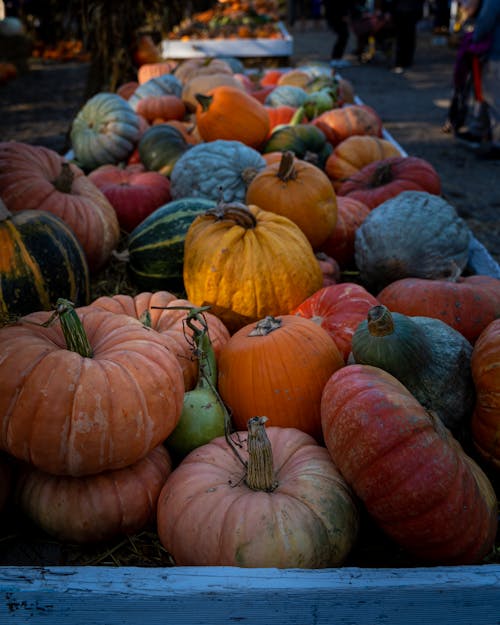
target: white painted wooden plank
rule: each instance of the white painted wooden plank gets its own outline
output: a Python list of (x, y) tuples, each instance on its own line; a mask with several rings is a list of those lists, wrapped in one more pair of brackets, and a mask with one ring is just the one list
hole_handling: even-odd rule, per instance
[(500, 621), (500, 565), (399, 569), (371, 569), (351, 568), (320, 570), (243, 569), (223, 567), (121, 568), (98, 567), (0, 568), (0, 623), (13, 623), (89, 625), (169, 624), (205, 625), (242, 622), (246, 625), (410, 625), (498, 625)]

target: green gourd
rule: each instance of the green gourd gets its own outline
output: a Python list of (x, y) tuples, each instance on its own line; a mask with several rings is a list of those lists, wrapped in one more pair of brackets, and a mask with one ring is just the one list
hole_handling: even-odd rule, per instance
[(441, 320), (425, 317), (411, 317), (398, 313), (392, 313), (384, 305), (376, 305), (368, 311), (367, 319), (360, 323), (352, 337), (352, 356), (356, 363), (376, 366), (397, 378), (427, 410), (436, 414), (444, 424), (459, 439), (463, 438), (473, 410), (475, 394), (470, 365), (472, 346), (466, 338)]

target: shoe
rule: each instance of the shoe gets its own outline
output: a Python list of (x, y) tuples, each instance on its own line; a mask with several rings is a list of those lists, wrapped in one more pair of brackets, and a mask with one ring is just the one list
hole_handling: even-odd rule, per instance
[(400, 74), (399, 75), (404, 73), (404, 68), (400, 66), (397, 66), (391, 69), (392, 73), (396, 74)]

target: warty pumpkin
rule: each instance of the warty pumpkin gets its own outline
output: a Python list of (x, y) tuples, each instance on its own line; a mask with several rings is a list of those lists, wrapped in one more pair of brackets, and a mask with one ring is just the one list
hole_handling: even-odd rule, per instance
[(321, 404), (322, 424), (326, 446), (334, 462), (380, 528), (397, 543), (423, 563), (439, 565), (478, 564), (489, 554), (495, 543), (498, 510), (496, 494), (487, 476), (465, 452), (439, 420), (427, 412), (403, 384), (382, 369), (366, 365), (349, 365), (334, 373), (325, 386)]
[(204, 141), (211, 141), (219, 139), (239, 141), (244, 144), (256, 149), (260, 148), (268, 136), (270, 128), (269, 116), (264, 106), (249, 94), (242, 89), (226, 85), (221, 85), (202, 93), (195, 94), (197, 105), (195, 114), (197, 129)]
[(157, 530), (161, 542), (179, 566), (226, 566), (294, 568), (319, 568), (340, 566), (351, 550), (358, 534), (359, 516), (356, 504), (351, 492), (324, 448), (308, 435), (294, 428), (265, 427), (266, 417), (253, 417), (248, 424), (248, 430), (234, 434), (229, 445), (226, 437), (220, 437), (190, 453), (169, 476), (159, 496)]
[(42, 146), (34, 146), (20, 142), (0, 142), (0, 195), (8, 210), (12, 212), (29, 209), (47, 211), (61, 218), (72, 230), (84, 250), (91, 273), (97, 271), (107, 263), (119, 240), (120, 233), (118, 220), (114, 209), (104, 195), (80, 168), (70, 163), (56, 152)]
[(309, 242), (298, 226), (287, 218), (272, 212), (263, 210), (256, 206), (222, 202), (194, 220), (188, 230), (185, 238), (183, 275), (187, 298), (197, 306), (210, 305), (213, 313), (220, 317), (231, 332), (249, 323), (270, 315), (285, 314), (308, 296), (320, 288), (322, 284), (322, 273)]
[(309, 241), (314, 250), (318, 248), (331, 234), (335, 226), (337, 218), (337, 206), (336, 195), (328, 178), (324, 172), (316, 166), (296, 158), (292, 152), (288, 151), (282, 153), (281, 162), (270, 164), (255, 176), (249, 185), (246, 194), (246, 202), (286, 217), (298, 225)]
[(26, 464), (20, 468), (15, 490), (16, 503), (24, 514), (49, 535), (62, 542), (94, 543), (112, 539), (122, 535), (129, 535), (144, 529), (147, 525), (156, 523), (156, 504), (161, 490), (172, 469), (170, 455), (163, 445), (159, 445), (141, 459), (129, 466), (92, 475), (79, 477), (52, 475)]
[(471, 362), (473, 379), (476, 391), (476, 402), (472, 419), (472, 439), (475, 447), (484, 461), (498, 472), (500, 471), (500, 319), (494, 319), (481, 333), (474, 346)]
[(50, 323), (54, 316), (49, 312), (37, 312), (22, 318), (17, 324), (0, 328), (0, 446), (11, 455), (49, 473), (78, 476), (125, 467), (144, 457), (170, 434), (180, 417), (184, 391), (184, 383), (182, 369), (167, 340), (158, 332), (145, 328), (141, 322), (128, 316), (90, 308), (75, 310), (69, 302), (62, 300), (57, 304), (58, 321)]

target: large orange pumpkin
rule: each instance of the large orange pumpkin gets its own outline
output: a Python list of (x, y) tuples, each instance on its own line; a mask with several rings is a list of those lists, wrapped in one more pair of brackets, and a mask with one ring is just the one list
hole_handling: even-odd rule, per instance
[(172, 432), (180, 418), (184, 393), (184, 384), (182, 370), (167, 341), (162, 335), (130, 317), (87, 307), (79, 312), (71, 307), (68, 302), (61, 301), (58, 305), (59, 320), (45, 327), (51, 317), (50, 312), (37, 312), (22, 318), (18, 324), (0, 328), (0, 447), (12, 455), (50, 473), (79, 476), (130, 465), (146, 455)]
[(294, 158), (293, 152), (287, 151), (282, 154), (280, 161), (270, 164), (256, 175), (248, 186), (246, 194), (246, 202), (287, 217), (298, 225), (309, 241), (314, 250), (318, 248), (332, 233), (337, 220), (337, 206), (336, 195), (328, 178), (322, 170), (310, 163)]
[(266, 415), (273, 426), (295, 427), (321, 440), (320, 405), (321, 393), (326, 382), (332, 373), (345, 364), (339, 350), (326, 331), (313, 321), (299, 316), (284, 315), (279, 317), (267, 317), (260, 321), (243, 327), (231, 337), (221, 350), (218, 363), (219, 371), (218, 383), (220, 395), (229, 408), (236, 428), (241, 430), (253, 415)]
[(334, 108), (324, 112), (312, 120), (312, 124), (318, 127), (325, 135), (327, 139), (334, 147), (350, 136), (357, 135), (372, 135), (380, 137), (382, 134), (382, 121), (377, 113), (369, 106), (362, 104), (349, 104), (338, 108)]

